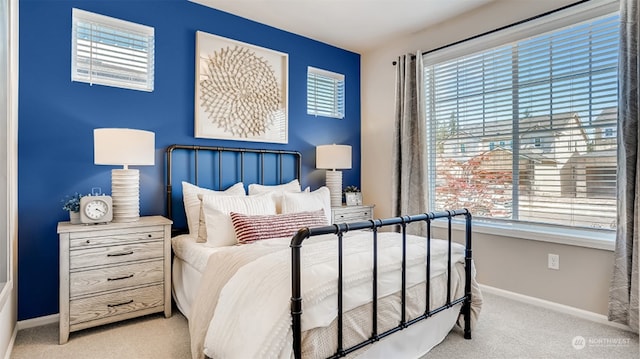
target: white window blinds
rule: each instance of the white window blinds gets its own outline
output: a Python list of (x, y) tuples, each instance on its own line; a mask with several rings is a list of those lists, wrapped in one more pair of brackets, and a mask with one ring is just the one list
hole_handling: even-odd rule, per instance
[(307, 113), (311, 115), (331, 117), (340, 119), (344, 118), (345, 112), (345, 82), (344, 75), (332, 72), (311, 67), (308, 67), (307, 86)]
[(424, 72), (427, 120), (429, 124), (430, 189), (433, 209), (438, 210), (466, 207), (476, 216), (500, 220), (512, 220), (581, 227), (614, 229), (616, 216), (616, 148), (617, 106), (618, 14), (608, 14), (472, 54), (442, 61), (430, 61), (426, 55)]
[(72, 37), (72, 81), (76, 81), (147, 91), (154, 91), (154, 28), (85, 11), (73, 8), (73, 15)]

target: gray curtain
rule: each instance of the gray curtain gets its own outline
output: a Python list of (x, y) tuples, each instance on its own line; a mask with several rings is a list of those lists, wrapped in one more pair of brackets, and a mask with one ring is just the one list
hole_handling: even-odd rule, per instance
[(609, 320), (628, 325), (637, 333), (639, 329), (638, 312), (639, 307), (638, 266), (638, 240), (640, 225), (639, 220), (640, 210), (639, 205), (640, 173), (638, 172), (640, 148), (638, 142), (640, 135), (638, 124), (639, 85), (638, 62), (639, 17), (637, 0), (621, 0), (620, 15), (621, 19), (619, 75), (620, 93), (619, 97), (618, 154), (618, 212), (614, 272), (610, 290), (609, 311)]
[[(394, 162), (392, 208), (395, 216), (418, 214), (428, 212), (429, 203), (427, 183), (427, 138), (423, 89), (423, 69), (421, 52), (400, 56), (396, 64), (395, 132), (393, 158)], [(423, 226), (408, 226), (408, 233), (421, 235), (425, 235)]]

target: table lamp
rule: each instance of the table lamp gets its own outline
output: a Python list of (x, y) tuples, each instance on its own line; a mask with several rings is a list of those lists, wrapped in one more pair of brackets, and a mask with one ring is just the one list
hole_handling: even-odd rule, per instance
[(98, 165), (122, 165), (124, 169), (112, 169), (112, 186), (113, 222), (134, 222), (139, 220), (139, 171), (135, 169), (129, 169), (129, 165), (154, 165), (155, 153), (155, 134), (149, 131), (119, 128), (102, 128), (94, 130), (94, 163)]
[(352, 165), (351, 146), (347, 145), (339, 145), (333, 144), (331, 145), (321, 145), (316, 147), (316, 168), (321, 169), (327, 169), (326, 174), (326, 186), (329, 188), (331, 201), (331, 206), (342, 206), (342, 172), (338, 169), (350, 169)]

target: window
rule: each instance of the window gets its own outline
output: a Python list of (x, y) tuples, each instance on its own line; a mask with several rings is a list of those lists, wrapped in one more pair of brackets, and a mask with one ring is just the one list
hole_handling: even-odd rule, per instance
[[(428, 125), (431, 208), (437, 210), (466, 207), (476, 216), (492, 221), (516, 221), (614, 230), (616, 219), (616, 139), (612, 130), (617, 124), (617, 81), (618, 17), (615, 4), (595, 3), (585, 7), (575, 6), (558, 14), (465, 42), (464, 46), (456, 46), (424, 55), (425, 102)], [(461, 157), (454, 146), (460, 142), (481, 144)], [(472, 53), (462, 47), (475, 49)]]
[(80, 10), (73, 8), (72, 43), (72, 81), (76, 81), (146, 91), (154, 91), (154, 28)]
[(344, 75), (332, 72), (311, 67), (308, 67), (307, 80), (307, 114), (318, 116), (322, 116), (343, 119), (345, 114), (345, 82)]

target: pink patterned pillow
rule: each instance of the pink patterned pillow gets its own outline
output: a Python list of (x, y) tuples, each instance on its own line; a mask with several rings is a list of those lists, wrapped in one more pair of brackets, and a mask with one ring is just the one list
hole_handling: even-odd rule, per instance
[(301, 228), (328, 225), (327, 220), (323, 209), (315, 211), (272, 215), (246, 215), (234, 212), (230, 213), (236, 236), (238, 243), (243, 244), (250, 243), (255, 241), (274, 238), (291, 237)]

